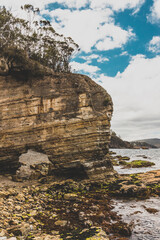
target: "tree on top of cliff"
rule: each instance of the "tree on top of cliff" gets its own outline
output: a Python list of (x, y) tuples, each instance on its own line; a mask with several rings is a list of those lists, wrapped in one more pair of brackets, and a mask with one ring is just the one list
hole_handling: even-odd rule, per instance
[[(15, 17), (8, 11), (3, 7), (0, 8), (0, 57), (4, 57), (8, 65), (9, 71), (12, 72), (23, 64), (23, 68), (27, 67), (27, 60), (29, 63), (30, 60), (35, 63), (40, 64), (46, 67), (50, 68), (55, 72), (70, 72), (70, 68), (69, 64), (71, 57), (74, 52), (78, 50), (78, 45), (69, 37), (65, 37), (59, 34), (54, 30), (49, 21), (43, 19), (38, 21), (34, 21), (35, 14), (39, 14), (39, 9), (27, 4), (22, 7), (20, 7), (28, 13), (28, 21), (26, 20)], [(28, 69), (31, 67), (29, 65)]]

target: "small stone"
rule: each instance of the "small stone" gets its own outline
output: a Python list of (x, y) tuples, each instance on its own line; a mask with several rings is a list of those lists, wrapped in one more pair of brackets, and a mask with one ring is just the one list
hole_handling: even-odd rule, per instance
[(8, 176), (8, 179), (11, 180), (12, 180), (12, 176)]
[(6, 234), (7, 233), (6, 230), (2, 229), (0, 233), (0, 237), (4, 237)]
[(37, 221), (32, 217), (27, 221), (30, 223), (35, 223)]
[(17, 200), (20, 201), (25, 201), (25, 197), (23, 193), (19, 193), (16, 197)]
[(103, 219), (105, 218), (104, 212), (103, 214), (102, 212), (97, 216)]
[(63, 220), (59, 220), (55, 222), (55, 225), (65, 227), (67, 225), (67, 221)]
[(30, 216), (35, 216), (37, 213), (37, 211), (35, 210), (31, 210), (30, 212)]
[(92, 226), (93, 224), (94, 223), (90, 220), (87, 220), (83, 223), (87, 226)]
[(68, 194), (64, 194), (64, 199), (67, 200), (73, 200), (77, 199), (78, 195), (73, 193), (66, 193)]
[(17, 240), (17, 238), (16, 237), (12, 237), (8, 239), (6, 240)]
[(20, 211), (21, 209), (21, 207), (19, 206), (15, 206), (15, 210)]
[(1, 216), (7, 217), (11, 216), (10, 215), (8, 211), (1, 211)]
[(84, 212), (80, 212), (79, 215), (79, 220), (81, 221), (85, 219), (86, 217), (85, 218), (85, 213)]
[(99, 207), (95, 205), (94, 205), (89, 208), (93, 211), (98, 211), (99, 209)]
[(7, 191), (1, 191), (0, 194), (0, 198), (5, 198), (10, 195), (9, 194)]

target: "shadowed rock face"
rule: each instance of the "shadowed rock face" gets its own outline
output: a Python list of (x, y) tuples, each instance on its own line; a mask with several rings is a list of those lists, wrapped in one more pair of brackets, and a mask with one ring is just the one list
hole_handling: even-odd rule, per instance
[(93, 178), (97, 177), (102, 178), (113, 172), (112, 166), (110, 160), (107, 160), (106, 154), (108, 153), (108, 145), (110, 138), (110, 122), (112, 111), (112, 102), (110, 97), (103, 88), (98, 85), (89, 78), (85, 76), (74, 74), (56, 74), (52, 76), (47, 76), (42, 79), (32, 79), (24, 83), (22, 79), (17, 80), (10, 76), (0, 76), (0, 173), (13, 172), (19, 167), (19, 156), (23, 153), (30, 149), (47, 154), (50, 160), (53, 164), (52, 174), (59, 175), (68, 175), (72, 177), (79, 175), (86, 177)]

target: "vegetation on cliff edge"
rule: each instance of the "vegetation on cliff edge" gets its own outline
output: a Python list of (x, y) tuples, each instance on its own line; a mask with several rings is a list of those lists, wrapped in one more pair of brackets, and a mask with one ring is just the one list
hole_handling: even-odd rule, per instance
[(28, 17), (28, 21), (23, 19), (18, 18), (13, 16), (11, 12), (7, 11), (5, 7), (0, 7), (0, 57), (4, 59), (7, 65), (8, 72), (21, 71), (29, 71), (30, 68), (33, 74), (35, 69), (41, 69), (36, 66), (42, 65), (53, 70), (55, 72), (69, 72), (70, 70), (69, 62), (74, 51), (78, 50), (78, 45), (69, 37), (65, 37), (59, 34), (54, 30), (49, 21), (43, 19), (38, 21), (39, 15), (37, 19), (36, 17), (40, 12), (38, 8), (35, 8), (31, 5), (27, 4), (20, 8), (27, 12)]

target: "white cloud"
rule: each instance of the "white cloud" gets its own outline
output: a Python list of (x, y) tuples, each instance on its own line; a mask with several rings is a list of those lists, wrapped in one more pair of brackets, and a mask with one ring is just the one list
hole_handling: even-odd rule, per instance
[(109, 58), (100, 56), (97, 60), (97, 62), (101, 63), (106, 62), (110, 61), (109, 60)]
[(149, 43), (149, 48), (148, 46), (149, 51), (151, 51), (155, 53), (160, 53), (160, 36), (154, 36), (150, 42)]
[[(50, 12), (50, 14), (53, 18), (53, 25), (56, 30), (66, 36), (71, 36), (74, 40), (77, 44), (78, 43), (81, 49), (82, 50), (86, 52), (90, 52), (92, 47), (95, 46), (96, 42), (100, 40), (101, 39), (105, 38), (106, 33), (101, 31), (103, 27), (102, 24), (107, 23), (105, 22), (109, 23), (114, 20), (112, 18), (111, 20), (112, 12), (110, 9), (100, 10), (94, 10), (88, 9), (80, 11), (78, 10), (72, 11), (68, 9), (63, 10), (61, 9), (57, 9)], [(56, 18), (58, 21), (58, 23), (55, 23), (54, 19)]]
[(52, 0), (52, 2), (56, 2), (60, 4), (64, 4), (63, 5), (68, 7), (69, 8), (74, 8), (79, 9), (86, 6), (88, 2), (88, 0), (79, 0), (81, 1), (77, 0), (59, 0), (55, 1), (57, 0)]
[(42, 9), (46, 6), (51, 3), (56, 3), (60, 4), (69, 8), (75, 8), (79, 9), (80, 8), (85, 7), (88, 2), (88, 0), (56, 0), (38, 0), (40, 1), (34, 0), (17, 0), (13, 2), (13, 0), (1, 0), (0, 3), (1, 6), (5, 6), (8, 7), (13, 6), (11, 7), (18, 10), (19, 7), (24, 5), (25, 4), (31, 4), (36, 7), (40, 7), (38, 8)]
[(96, 48), (99, 50), (108, 50), (116, 48), (120, 48), (130, 40), (135, 38), (135, 35), (130, 28), (128, 31), (124, 30), (118, 26), (115, 26), (115, 25), (111, 23), (112, 24), (107, 24), (103, 25), (101, 29), (100, 30), (103, 34), (103, 32), (107, 33), (105, 37), (96, 44)]
[(124, 51), (119, 55), (122, 56), (128, 56), (130, 54), (126, 51)]
[[(93, 47), (99, 50), (108, 50), (116, 48), (120, 48), (130, 40), (134, 37), (131, 29), (127, 30), (122, 29), (120, 26), (115, 25), (114, 21), (114, 17), (112, 9), (106, 7), (111, 5), (114, 11), (116, 9), (132, 8), (139, 5), (138, 4), (142, 1), (138, 0), (134, 0), (135, 3), (130, 3), (129, 0), (113, 1), (112, 3), (108, 0), (104, 1), (100, 1), (102, 3), (101, 7), (97, 7), (96, 3), (99, 4), (99, 1), (84, 0), (48, 0), (44, 1), (41, 0), (37, 2), (37, 0), (16, 0), (13, 4), (13, 1), (9, 0), (1, 0), (1, 5), (5, 5), (8, 9), (8, 7), (12, 7), (12, 12), (20, 17), (26, 18), (25, 14), (20, 10), (20, 6), (28, 3), (40, 8), (42, 14), (48, 14), (52, 18), (52, 22), (53, 26), (57, 32), (66, 36), (72, 37), (75, 42), (79, 44), (81, 50), (87, 53), (91, 52)], [(59, 8), (51, 11), (45, 9), (46, 5), (50, 3), (54, 3), (55, 2), (65, 5), (69, 8), (63, 9)], [(80, 7), (85, 7), (87, 3), (90, 4), (88, 8), (81, 10)], [(107, 3), (107, 5), (103, 8), (103, 3)], [(122, 3), (117, 5), (116, 2), (120, 2)]]
[(160, 118), (160, 100), (159, 96), (160, 90), (160, 67), (160, 56), (154, 57), (156, 58), (149, 59), (142, 55), (137, 55), (133, 57), (129, 65), (123, 73), (118, 73), (115, 78), (104, 76), (102, 73), (96, 81), (100, 83), (111, 95), (113, 99), (114, 105), (114, 112), (112, 122), (112, 129), (116, 131), (122, 138), (130, 140), (138, 139), (143, 138), (149, 138), (153, 135), (154, 136), (159, 134)]
[(153, 23), (159, 22), (160, 20), (160, 0), (154, 0), (153, 2), (153, 6), (151, 8), (151, 12), (148, 17), (148, 20)]
[(90, 0), (91, 2), (91, 7), (94, 8), (103, 8), (110, 7), (115, 11), (124, 11), (126, 9), (136, 9), (136, 10), (140, 8), (145, 1), (146, 0)]
[(146, 0), (38, 0), (40, 1), (34, 0), (17, 0), (13, 2), (13, 0), (1, 0), (0, 3), (0, 5), (8, 6), (10, 7), (11, 6), (16, 9), (18, 7), (25, 4), (31, 4), (35, 6), (37, 6), (41, 9), (43, 9), (45, 5), (49, 4), (50, 3), (56, 3), (60, 4), (69, 8), (74, 8), (79, 9), (87, 6), (87, 4), (93, 9), (98, 9), (96, 8), (103, 9), (109, 7), (113, 9), (115, 11), (123, 11), (126, 9), (139, 9), (141, 6), (145, 1)]
[(57, 31), (65, 35), (68, 35), (72, 37), (76, 43), (78, 43), (81, 49), (86, 52), (90, 52), (93, 46), (98, 50), (108, 50), (116, 48), (121, 48), (125, 44), (131, 39), (135, 38), (134, 32), (133, 34), (132, 29), (124, 30), (120, 27), (115, 25), (114, 22), (112, 12), (109, 8), (104, 10), (98, 9), (94, 10), (88, 9), (80, 11), (76, 10), (77, 11), (72, 11), (68, 9), (63, 10), (61, 9), (57, 9), (49, 13), (53, 18), (58, 20), (58, 24), (53, 21), (53, 25)]
[(98, 59), (99, 57), (100, 56), (96, 54), (92, 54), (87, 56), (82, 56), (81, 58), (87, 61), (88, 64), (90, 62), (94, 59)]
[(89, 75), (94, 76), (100, 69), (96, 66), (90, 65), (86, 63), (79, 63), (74, 61), (70, 63), (70, 65), (72, 69), (72, 71), (81, 72), (85, 73), (86, 74), (91, 74)]
[(86, 61), (87, 64), (88, 62), (88, 64), (92, 62), (92, 60), (96, 59), (98, 61), (96, 62), (104, 63), (102, 62), (107, 62), (110, 60), (107, 58), (96, 54), (92, 54), (87, 56), (84, 56), (80, 57)]

